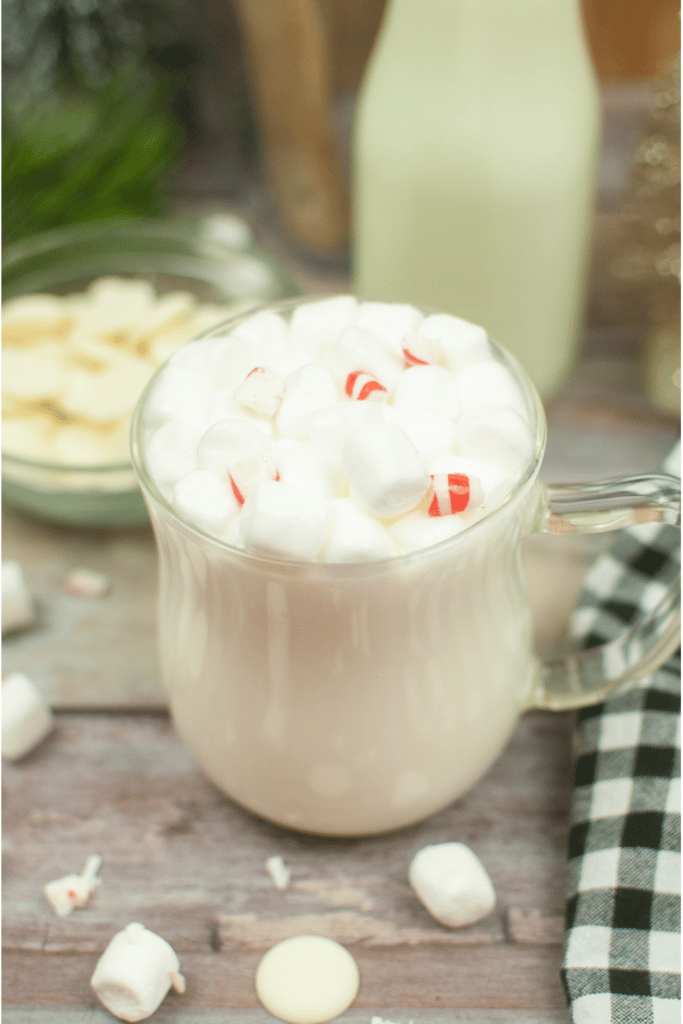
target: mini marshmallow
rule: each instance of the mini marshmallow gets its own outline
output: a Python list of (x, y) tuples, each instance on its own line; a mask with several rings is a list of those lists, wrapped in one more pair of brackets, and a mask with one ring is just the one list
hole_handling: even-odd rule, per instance
[(161, 372), (150, 394), (145, 407), (145, 425), (150, 426), (160, 426), (170, 421), (183, 422), (202, 427), (206, 425), (210, 403), (216, 388), (208, 374), (202, 370), (169, 363)]
[(495, 892), (488, 874), (477, 856), (464, 843), (448, 842), (424, 847), (413, 858), (409, 867), (409, 881), (421, 902), (435, 919), (447, 927), (453, 928), (473, 923), (488, 915), (495, 906)]
[(457, 385), (463, 410), (498, 405), (511, 406), (517, 410), (520, 416), (526, 419), (528, 415), (522, 393), (511, 372), (499, 362), (489, 359), (468, 365), (459, 370), (456, 375)]
[(99, 598), (107, 594), (110, 588), (109, 578), (103, 573), (82, 567), (71, 570), (64, 579), (64, 590), (73, 596), (89, 598)]
[(277, 888), (283, 890), (288, 887), (291, 873), (289, 868), (285, 864), (281, 856), (277, 855), (268, 858), (266, 862), (266, 868)]
[(392, 423), (368, 424), (360, 428), (347, 440), (342, 452), (342, 460), (351, 487), (367, 510), (382, 518), (398, 516), (415, 508), (430, 487), (430, 479), (425, 465), (412, 441), (398, 425)]
[(295, 371), (286, 378), (284, 398), (276, 417), (276, 426), (281, 435), (298, 439), (309, 439), (311, 417), (319, 410), (336, 401), (338, 397), (335, 381), (329, 368), (321, 364), (310, 363)]
[(460, 449), (473, 458), (482, 460), (513, 472), (519, 472), (525, 465), (531, 456), (533, 448), (533, 441), (528, 423), (513, 407), (500, 405), (467, 409), (459, 419), (456, 425), (457, 438)]
[(439, 363), (442, 357), (442, 347), (438, 339), (411, 334), (407, 334), (402, 341), (402, 350), (406, 368), (417, 365), (435, 365)]
[(249, 423), (270, 438), (274, 436), (274, 425), (272, 420), (264, 418), (251, 411), (245, 406), (238, 403), (235, 399), (235, 394), (233, 388), (220, 388), (215, 394), (210, 405), (208, 427), (227, 419), (237, 419)]
[(325, 357), (325, 363), (331, 370), (340, 388), (344, 389), (349, 374), (360, 370), (364, 371), (392, 392), (403, 369), (403, 356), (399, 342), (391, 343), (379, 334), (360, 326), (355, 325), (345, 329), (328, 351)]
[(196, 468), (197, 450), (202, 431), (196, 426), (180, 420), (170, 420), (159, 427), (146, 446), (145, 459), (149, 473), (163, 492), (173, 488), (179, 479)]
[(18, 760), (34, 749), (53, 729), (54, 721), (51, 709), (35, 685), (22, 673), (15, 672), (7, 676), (2, 682), (2, 755), (9, 760)]
[(425, 318), (419, 326), (417, 333), (420, 338), (437, 340), (440, 344), (445, 365), (450, 371), (455, 373), (464, 366), (472, 362), (491, 359), (491, 351), (486, 332), (483, 327), (447, 314), (433, 314)]
[(240, 505), (232, 489), (215, 475), (205, 470), (196, 470), (186, 475), (175, 484), (171, 501), (179, 514), (203, 530), (216, 536), (222, 536), (227, 526), (238, 514)]
[(355, 321), (358, 305), (357, 300), (348, 294), (303, 304), (296, 308), (292, 315), (290, 326), (290, 343), (307, 351), (310, 357), (322, 358), (327, 350), (337, 339), (345, 328), (352, 325)]
[(329, 533), (322, 555), (324, 562), (347, 562), (370, 561), (390, 557), (395, 553), (395, 548), (386, 529), (374, 518), (363, 511), (352, 498), (341, 498), (333, 501), (331, 507)]
[(102, 1003), (115, 1017), (130, 1022), (142, 1021), (152, 1015), (159, 1006), (172, 986), (179, 993), (185, 992), (185, 979), (179, 972), (180, 964), (175, 951), (162, 937), (146, 929), (142, 924), (136, 922), (128, 925), (113, 937), (97, 964), (90, 982), (91, 986)]
[(218, 479), (230, 484), (238, 502), (241, 506), (260, 480), (275, 479), (276, 471), (272, 458), (270, 444), (265, 435), (253, 426), (240, 420), (230, 419), (212, 425), (202, 436), (197, 447), (197, 467), (214, 474)]
[(250, 316), (232, 330), (231, 337), (258, 343), (264, 352), (271, 356), (283, 347), (287, 339), (288, 331), (287, 324), (281, 315), (270, 311), (261, 311)]
[(2, 615), (2, 634), (32, 625), (35, 620), (35, 611), (32, 598), (26, 583), (22, 567), (19, 562), (12, 560), (2, 561), (2, 587), (1, 591)]
[(245, 548), (258, 554), (289, 559), (312, 561), (316, 559), (324, 541), (330, 509), (329, 499), (312, 491), (274, 481), (268, 480), (259, 483), (247, 499), (240, 515), (240, 538)]
[(284, 378), (276, 371), (268, 367), (256, 366), (246, 377), (235, 392), (235, 401), (257, 415), (269, 419), (273, 419), (279, 409), (284, 397), (285, 387)]
[(381, 336), (391, 345), (392, 349), (402, 349), (402, 341), (406, 335), (416, 333), (423, 318), (423, 314), (415, 307), (405, 304), (364, 301), (359, 306), (356, 321), (359, 327), (366, 328)]
[(363, 401), (369, 399), (381, 401), (386, 401), (388, 395), (386, 387), (380, 383), (371, 376), (363, 371), (357, 370), (348, 374), (345, 384), (345, 393), (349, 399)]
[(94, 891), (101, 884), (101, 880), (96, 877), (102, 862), (101, 857), (95, 854), (88, 857), (80, 875), (70, 874), (56, 880), (46, 883), (43, 890), (45, 896), (56, 914), (63, 917), (70, 915), (75, 908), (83, 908)]
[(428, 547), (450, 538), (464, 531), (468, 526), (461, 515), (453, 515), (442, 517), (431, 517), (423, 513), (417, 512), (398, 519), (387, 527), (390, 537), (398, 552), (405, 553)]
[(423, 408), (417, 409), (400, 407), (391, 409), (389, 417), (390, 421), (397, 423), (407, 434), (417, 449), (425, 464), (429, 466), (438, 457), (454, 452), (456, 440), (456, 428), (452, 419), (442, 411)]
[(372, 423), (381, 423), (385, 421), (383, 407), (374, 402), (351, 402), (340, 400), (315, 413), (310, 419), (310, 440), (317, 447), (339, 454), (350, 436), (362, 426)]
[(429, 516), (436, 517), (450, 515), (478, 508), (483, 505), (484, 495), (482, 485), (478, 478), (466, 474), (452, 473), (432, 475), (432, 495), (428, 510)]
[(274, 444), (275, 460), (278, 476), (281, 482), (321, 493), (331, 498), (344, 497), (348, 494), (348, 485), (340, 458), (337, 454), (317, 448), (310, 443), (282, 441)]
[(397, 410), (410, 409), (419, 409), (435, 411), (454, 419), (461, 413), (460, 395), (455, 377), (443, 367), (435, 365), (417, 365), (409, 368), (402, 373), (398, 381), (394, 396), (394, 404)]

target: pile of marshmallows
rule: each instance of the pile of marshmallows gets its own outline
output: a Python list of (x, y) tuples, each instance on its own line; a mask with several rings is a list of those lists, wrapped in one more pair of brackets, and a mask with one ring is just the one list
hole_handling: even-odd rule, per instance
[(514, 485), (533, 452), (533, 436), (527, 404), (511, 371), (496, 358), (483, 328), (446, 314), (424, 315), (411, 305), (365, 301), (343, 295), (298, 304), (289, 317), (266, 309), (253, 314), (224, 335), (198, 340), (178, 349), (158, 375), (143, 412), (143, 456), (152, 479), (181, 516), (204, 531), (228, 543), (265, 557), (336, 562), (374, 560), (425, 547), (458, 533), (499, 505)]

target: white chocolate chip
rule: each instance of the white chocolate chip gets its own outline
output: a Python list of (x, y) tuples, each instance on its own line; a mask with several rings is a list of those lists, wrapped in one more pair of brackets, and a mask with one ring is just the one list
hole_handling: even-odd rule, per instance
[(302, 935), (286, 939), (271, 948), (260, 961), (255, 978), (257, 995), (268, 1011), (289, 1024), (321, 1024), (343, 1013), (356, 998), (360, 982), (358, 967), (352, 956), (343, 946), (329, 938), (312, 935)]

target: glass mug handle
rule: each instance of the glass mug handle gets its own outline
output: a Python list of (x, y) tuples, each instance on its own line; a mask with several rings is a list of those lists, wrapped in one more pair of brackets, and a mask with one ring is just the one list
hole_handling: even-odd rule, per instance
[[(655, 607), (638, 618), (621, 636), (606, 644), (543, 661), (539, 683), (530, 707), (558, 710), (567, 710), (597, 703), (611, 692), (629, 686), (661, 665), (680, 646), (680, 574)], [(680, 480), (672, 476), (651, 474), (585, 484), (545, 485), (534, 531), (554, 534), (606, 532), (653, 522), (680, 526)]]

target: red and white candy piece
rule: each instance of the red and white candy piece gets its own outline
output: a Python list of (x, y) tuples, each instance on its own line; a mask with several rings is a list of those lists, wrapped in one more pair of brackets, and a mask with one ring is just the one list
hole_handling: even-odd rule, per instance
[(431, 474), (433, 495), (428, 508), (428, 514), (433, 517), (450, 515), (478, 507), (483, 503), (484, 497), (483, 489), (480, 481), (477, 477), (459, 473)]
[(345, 388), (345, 392), (348, 397), (354, 400), (362, 401), (370, 399), (385, 401), (388, 395), (387, 388), (365, 371), (360, 370), (356, 370), (349, 373), (346, 379)]
[(102, 861), (100, 855), (94, 854), (87, 858), (84, 868), (80, 875), (70, 874), (45, 884), (43, 891), (46, 898), (58, 916), (67, 916), (76, 908), (84, 907), (97, 886), (101, 885), (101, 880), (97, 876)]
[(236, 390), (234, 397), (238, 403), (257, 415), (269, 419), (275, 418), (284, 397), (285, 387), (284, 377), (271, 367), (258, 366), (251, 370)]
[(409, 334), (403, 339), (402, 348), (406, 368), (417, 365), (433, 365), (438, 364), (441, 356), (441, 346), (438, 339)]

